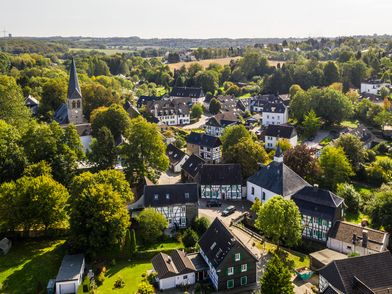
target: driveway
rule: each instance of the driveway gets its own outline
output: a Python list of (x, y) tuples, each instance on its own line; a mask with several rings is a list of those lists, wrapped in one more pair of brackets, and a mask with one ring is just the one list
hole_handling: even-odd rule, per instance
[(182, 128), (187, 130), (196, 129), (202, 128), (205, 124), (207, 120), (211, 117), (211, 115), (207, 115), (209, 116), (203, 114), (199, 120), (195, 123), (194, 124), (186, 125), (183, 127)]
[(307, 147), (312, 148), (316, 148), (321, 145), (318, 144), (326, 137), (329, 136), (329, 131), (321, 130), (319, 131), (318, 131), (316, 135), (314, 140), (310, 141), (305, 141), (303, 142)]
[(157, 184), (162, 184), (160, 185), (168, 184), (172, 184), (179, 183), (181, 180), (181, 173), (173, 173), (172, 171), (168, 171), (166, 172), (161, 174), (160, 178), (158, 180)]

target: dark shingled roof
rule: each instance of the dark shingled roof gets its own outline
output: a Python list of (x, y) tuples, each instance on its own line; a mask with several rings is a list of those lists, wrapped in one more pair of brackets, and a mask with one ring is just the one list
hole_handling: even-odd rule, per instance
[(200, 172), (200, 184), (203, 185), (242, 185), (242, 179), (241, 166), (238, 164), (204, 164)]
[(155, 117), (155, 108), (159, 116), (170, 115), (178, 114), (179, 115), (188, 115), (190, 112), (190, 99), (188, 98), (178, 98), (180, 99), (168, 100), (163, 100), (151, 101), (147, 103), (147, 108), (149, 109), (150, 113), (154, 115)]
[(248, 178), (248, 181), (258, 186), (268, 190), (282, 196), (289, 196), (293, 194), (304, 187), (309, 185), (305, 180), (283, 163), (274, 161), (269, 164), (269, 165), (261, 167), (259, 171), (255, 174)]
[(275, 104), (283, 103), (284, 100), (279, 96), (272, 94), (263, 94), (265, 95), (260, 95), (253, 97), (252, 98), (251, 106), (255, 106), (264, 108), (267, 104)]
[(62, 104), (58, 107), (53, 116), (53, 119), (60, 124), (66, 124), (69, 122), (68, 117), (68, 108), (66, 103), (60, 103)]
[(84, 260), (84, 255), (82, 254), (76, 254), (74, 255), (65, 255), (63, 259), (58, 273), (56, 279), (57, 282), (62, 281), (69, 281), (78, 279), (81, 271)]
[(138, 109), (134, 106), (133, 106), (131, 102), (127, 100), (124, 104), (123, 106), (124, 110), (126, 110), (131, 117), (134, 118), (141, 114), (140, 113)]
[[(367, 293), (372, 293), (382, 294), (391, 293), (392, 289), (392, 257), (389, 251), (339, 260), (335, 260), (318, 271), (332, 286), (346, 294)], [(362, 292), (363, 288), (367, 290), (366, 292)]]
[(163, 97), (153, 96), (146, 96), (142, 95), (144, 96), (140, 96), (137, 101), (137, 107), (140, 108), (144, 105), (145, 105), (149, 102), (152, 101), (156, 101), (161, 99)]
[(186, 157), (186, 153), (181, 150), (172, 144), (169, 144), (167, 147), (166, 152), (171, 164), (176, 164), (182, 160), (185, 155)]
[(170, 96), (175, 97), (184, 97), (199, 98), (204, 97), (204, 94), (202, 88), (190, 87), (173, 87), (173, 89), (170, 94)]
[(185, 162), (182, 166), (182, 169), (192, 177), (195, 178), (200, 171), (205, 162), (203, 159), (198, 156), (194, 154), (192, 154)]
[(154, 268), (158, 275), (159, 279), (162, 279), (193, 272), (196, 271), (195, 267), (184, 251), (175, 250), (169, 255), (163, 253), (159, 253), (153, 257), (151, 261)]
[(73, 58), (72, 59), (72, 60), (70, 68), (70, 75), (68, 87), (68, 94), (67, 98), (70, 99), (78, 99), (82, 98), (82, 95), (81, 90), (79, 84), (76, 68), (75, 62)]
[(277, 104), (275, 103), (267, 103), (264, 105), (263, 112), (280, 113), (284, 113), (286, 111), (286, 107), (282, 102)]
[(256, 260), (257, 259), (249, 249), (241, 242), (236, 238), (226, 226), (219, 218), (215, 218), (215, 219), (205, 233), (201, 237), (199, 241), (200, 247), (209, 260), (212, 264), (214, 268), (217, 268), (226, 256), (235, 245), (238, 244), (242, 247)]
[(265, 132), (265, 136), (277, 137), (281, 138), (290, 139), (296, 136), (297, 134), (295, 127), (291, 125), (283, 124), (281, 125), (268, 125), (268, 126)]
[(339, 294), (339, 293), (335, 288), (330, 285), (321, 293), (326, 294)]
[(198, 185), (195, 183), (181, 183), (179, 184), (155, 185), (146, 185), (144, 188), (144, 201), (145, 207), (158, 207), (170, 205), (192, 203), (198, 203)]
[(357, 245), (362, 246), (362, 240), (363, 230), (367, 230), (368, 237), (367, 248), (371, 250), (377, 251), (381, 251), (386, 248), (382, 248), (384, 244), (384, 240), (388, 240), (389, 234), (386, 232), (365, 227), (365, 228), (360, 225), (350, 223), (342, 221), (335, 222), (328, 235), (331, 238), (339, 240), (348, 243), (352, 243), (353, 235), (354, 233), (357, 237)]
[(208, 135), (204, 133), (191, 132), (188, 136), (187, 135), (186, 141), (188, 144), (192, 144), (210, 148), (215, 148), (221, 146), (222, 144), (219, 138), (217, 137)]
[(237, 123), (239, 121), (236, 115), (232, 112), (221, 112), (210, 118), (206, 123), (206, 125), (216, 126), (223, 127), (229, 126), (229, 125)]

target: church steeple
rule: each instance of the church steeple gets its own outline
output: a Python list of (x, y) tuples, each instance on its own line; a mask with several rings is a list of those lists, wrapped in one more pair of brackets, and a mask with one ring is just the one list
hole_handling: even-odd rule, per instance
[(67, 103), (68, 115), (68, 119), (69, 123), (79, 124), (83, 123), (83, 112), (82, 99), (82, 95), (77, 75), (75, 62), (73, 58), (72, 59), (70, 70), (70, 75), (68, 87)]
[(279, 163), (282, 162), (283, 162), (283, 153), (279, 144), (278, 145), (275, 153), (274, 160), (274, 161)]

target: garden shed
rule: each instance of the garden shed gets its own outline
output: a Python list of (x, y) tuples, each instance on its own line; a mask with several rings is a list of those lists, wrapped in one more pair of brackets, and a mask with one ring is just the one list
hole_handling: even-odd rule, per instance
[(10, 250), (12, 245), (12, 241), (7, 238), (3, 238), (0, 242), (0, 255), (6, 255), (9, 251)]

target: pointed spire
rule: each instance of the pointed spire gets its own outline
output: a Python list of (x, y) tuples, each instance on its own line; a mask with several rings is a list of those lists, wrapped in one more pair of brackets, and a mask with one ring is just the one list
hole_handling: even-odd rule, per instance
[(279, 144), (278, 145), (275, 153), (274, 160), (276, 162), (283, 162), (283, 153)]
[(78, 99), (82, 98), (81, 90), (79, 84), (74, 58), (72, 58), (72, 60), (70, 68), (70, 75), (68, 87), (68, 99)]

